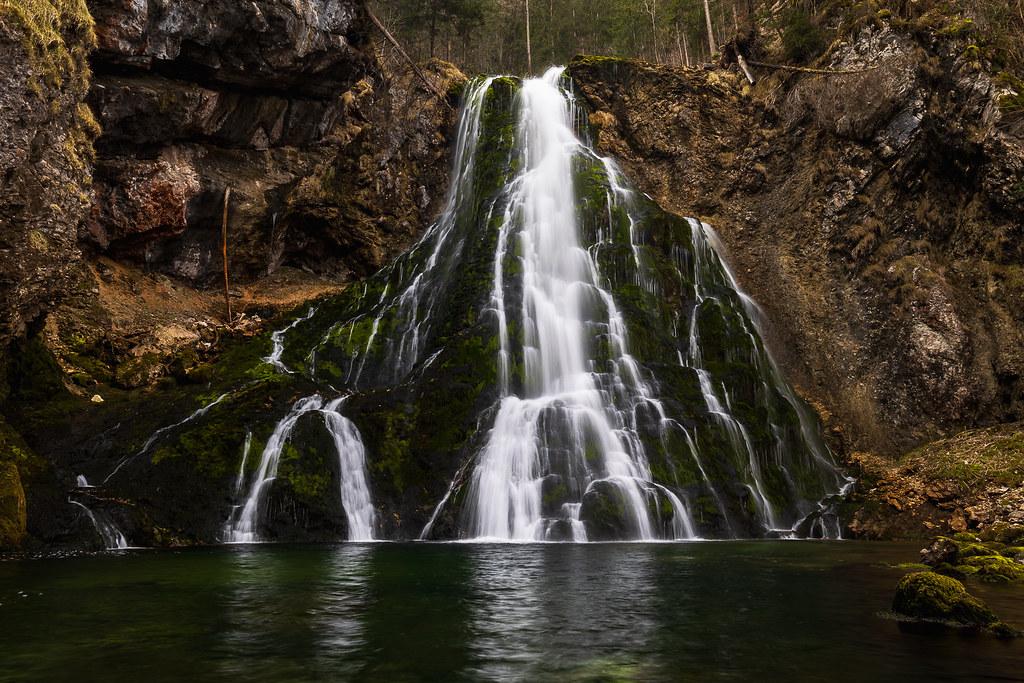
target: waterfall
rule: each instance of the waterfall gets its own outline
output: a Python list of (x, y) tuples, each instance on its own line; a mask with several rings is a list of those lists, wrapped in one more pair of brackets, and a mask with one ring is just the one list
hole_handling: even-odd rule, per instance
[[(613, 404), (608, 388), (642, 398), (648, 392), (628, 351), (625, 327), (610, 292), (603, 288), (595, 258), (581, 243), (573, 171), (574, 156), (583, 148), (574, 131), (576, 111), (560, 85), (564, 70), (554, 67), (541, 78), (525, 80), (520, 93), (518, 133), (522, 170), (512, 183), (511, 196), (500, 234), (493, 289), (499, 327), (501, 406), (470, 483), (470, 533), (473, 537), (512, 540), (547, 540), (568, 524), (570, 540), (586, 540), (586, 532), (580, 523), (581, 503), (562, 503), (557, 512), (544, 515), (544, 488), (565, 487), (580, 500), (602, 488), (623, 505), (633, 539), (660, 538), (648, 506), (660, 495), (653, 485), (642, 443), (631, 427), (629, 412)], [(521, 266), (523, 382), (518, 394), (510, 391), (509, 358), (513, 356), (503, 295), (506, 286), (503, 262), (510, 240), (514, 240)], [(593, 351), (593, 329), (607, 330), (614, 356), (612, 376), (601, 377)], [(677, 529), (691, 536), (693, 526), (679, 497), (669, 496)], [(559, 439), (558, 449), (552, 448), (552, 437)]]
[[(300, 419), (307, 414), (318, 411), (323, 415), (325, 426), (333, 441), (338, 455), (341, 504), (348, 523), (348, 540), (373, 540), (375, 515), (368, 483), (365, 450), (359, 430), (339, 412), (345, 396), (325, 403), (320, 395), (314, 395), (297, 401), (275, 427), (262, 450), (258, 466), (242, 503), (234, 507), (223, 531), (224, 540), (229, 543), (254, 543), (264, 540), (260, 533), (260, 525), (266, 515), (266, 503), (271, 487), (276, 479), (282, 453)], [(246, 436), (239, 472), (235, 481), (235, 492), (241, 491), (244, 482), (246, 462), (251, 448), (252, 432)]]
[(374, 535), (375, 512), (373, 507), (367, 478), (365, 449), (360, 432), (353, 423), (342, 415), (339, 410), (346, 397), (341, 397), (328, 403), (322, 410), (327, 428), (334, 441), (339, 460), (340, 486), (341, 501), (347, 518), (349, 533), (348, 540), (372, 540)]
[[(739, 301), (746, 316), (737, 316), (744, 337), (750, 342), (750, 356), (743, 359), (758, 369), (766, 390), (759, 395), (762, 399), (772, 390), (778, 392), (791, 407), (798, 420), (800, 436), (810, 456), (815, 462), (818, 475), (826, 480), (828, 487), (840, 494), (845, 494), (854, 479), (843, 475), (832, 463), (806, 409), (783, 379), (771, 355), (760, 341), (765, 337), (760, 325), (761, 313), (757, 305), (740, 287), (726, 261), (722, 258), (723, 248), (714, 230), (703, 222), (689, 218), (694, 245), (693, 252), (695, 302), (692, 310), (689, 331), (689, 357), (680, 363), (694, 369), (698, 376), (702, 395), (708, 411), (727, 433), (734, 449), (746, 455), (747, 467), (742, 474), (744, 484), (751, 494), (763, 525), (768, 532), (791, 535), (813, 515), (819, 516), (810, 522), (811, 529), (822, 537), (841, 538), (841, 527), (834, 518), (829, 525), (823, 518), (832, 514), (824, 499), (787, 527), (781, 521), (778, 513), (765, 490), (765, 459), (755, 449), (746, 427), (733, 413), (727, 388), (722, 382), (716, 387), (702, 360), (700, 327), (698, 321), (701, 307), (708, 300), (718, 303), (711, 294), (718, 280), (723, 281)], [(776, 438), (776, 451), (785, 451), (785, 445), (778, 438), (780, 427), (772, 422), (771, 429)], [(796, 485), (784, 467), (780, 467), (791, 487)], [(772, 414), (769, 405), (761, 405), (764, 414)], [(776, 464), (781, 465), (781, 453), (777, 453)]]
[[(480, 136), (485, 100), (494, 78), (480, 78), (468, 85), (457, 133), (451, 183), (441, 215), (412, 248), (377, 274), (382, 284), (379, 296), (374, 297), (365, 286), (358, 301), (369, 304), (360, 314), (331, 325), (319, 344), (311, 350), (308, 360), (313, 377), (317, 375), (317, 353), (324, 346), (341, 341), (347, 352), (346, 369), (337, 379), (356, 389), (367, 384), (366, 375), (393, 382), (401, 381), (420, 361), (438, 315), (436, 308), (464, 246), (457, 236), (458, 219), (472, 211), (478, 142)], [(382, 344), (378, 336), (383, 325), (392, 329)]]
[(247, 433), (232, 491), (236, 502), (222, 534), (228, 542), (259, 542), (283, 450), (300, 422), (317, 413), (336, 456), (338, 493), (350, 540), (373, 539), (389, 522), (373, 505), (368, 468), (413, 510), (398, 526), (402, 535), (421, 513), (419, 537), (514, 541), (674, 540), (778, 536), (838, 537), (841, 527), (834, 506), (850, 482), (833, 463), (813, 413), (786, 383), (765, 345), (760, 310), (738, 285), (712, 229), (700, 221), (671, 215), (630, 184), (612, 159), (600, 156), (589, 142), (588, 119), (562, 69), (554, 68), (538, 79), (479, 78), (467, 86), (454, 149), (451, 186), (441, 215), (412, 248), (363, 282), (332, 298), (271, 335), (272, 351), (264, 360), (282, 373), (273, 379), (306, 395), (311, 382), (322, 392), (296, 401), (263, 442), (268, 427)]
[(95, 512), (82, 503), (69, 498), (67, 502), (82, 509), (102, 539), (106, 549), (125, 549), (129, 547), (126, 537), (123, 534), (108, 516), (101, 512)]
[(275, 480), (282, 451), (300, 417), (308, 412), (321, 409), (323, 402), (319, 394), (298, 400), (292, 407), (288, 414), (277, 423), (262, 452), (259, 465), (251, 483), (244, 502), (240, 507), (240, 511), (234, 511), (225, 528), (225, 540), (231, 543), (253, 543), (261, 540), (258, 530), (271, 484)]

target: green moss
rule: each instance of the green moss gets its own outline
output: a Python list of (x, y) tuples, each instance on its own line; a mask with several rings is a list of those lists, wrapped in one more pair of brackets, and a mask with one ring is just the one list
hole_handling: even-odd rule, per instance
[(390, 413), (384, 417), (384, 431), (382, 437), (378, 443), (373, 464), (374, 469), (389, 476), (395, 487), (399, 491), (405, 490), (407, 483), (407, 463), (409, 459), (409, 452), (411, 431), (409, 418), (401, 414)]
[(930, 620), (948, 622), (963, 626), (986, 627), (996, 622), (997, 618), (981, 601), (969, 594), (961, 583), (955, 579), (930, 572), (916, 572), (903, 577), (898, 584), (892, 608), (899, 615), (920, 620)]
[(63, 384), (63, 373), (59, 365), (45, 344), (41, 336), (36, 335), (19, 341), (12, 345), (7, 368), (7, 382), (12, 400), (28, 403), (47, 402), (67, 393)]
[(974, 32), (976, 28), (974, 20), (966, 17), (958, 16), (950, 21), (946, 26), (939, 31), (939, 35), (955, 38), (965, 36)]
[(931, 568), (924, 564), (920, 563), (898, 563), (900, 564), (891, 565), (893, 568), (902, 570), (925, 571), (929, 571)]
[(94, 23), (85, 0), (0, 0), (0, 16), (12, 20), (22, 27), (25, 33), (23, 45), (29, 57), (30, 73), (30, 85), (37, 95), (42, 95), (43, 87), (60, 88), (69, 77), (75, 81), (74, 86), (84, 93), (88, 79), (87, 54), (95, 45)]
[(25, 537), (27, 520), (26, 513), (26, 500), (18, 469), (14, 462), (0, 460), (0, 550), (20, 547)]
[(999, 583), (1012, 582), (1024, 580), (1024, 566), (1015, 560), (1000, 555), (989, 554), (981, 556), (972, 556), (962, 560), (955, 568), (967, 576), (975, 576), (980, 580), (992, 583)]

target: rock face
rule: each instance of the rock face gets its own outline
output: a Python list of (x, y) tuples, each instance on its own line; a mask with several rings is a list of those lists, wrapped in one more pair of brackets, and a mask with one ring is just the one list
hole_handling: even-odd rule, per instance
[(830, 67), (850, 71), (870, 64), (879, 68), (860, 74), (825, 77), (767, 72), (753, 92), (737, 77), (722, 72), (675, 70), (613, 60), (580, 58), (569, 68), (592, 112), (591, 122), (602, 148), (620, 159), (628, 174), (659, 202), (681, 213), (701, 215), (721, 231), (742, 284), (763, 307), (773, 326), (769, 341), (790, 378), (819, 409), (846, 448), (893, 454), (962, 428), (1019, 419), (1024, 378), (1024, 224), (1019, 220), (1024, 201), (1024, 143), (999, 113), (1000, 87), (962, 55), (964, 45), (946, 39), (924, 45), (887, 27), (871, 27), (833, 49)]
[(81, 257), (77, 246), (77, 226), (88, 211), (92, 140), (98, 131), (88, 108), (83, 104), (89, 81), (87, 55), (94, 42), (92, 21), (83, 2), (38, 1), (0, 5), (0, 99), (0, 238), (0, 348), (39, 320), (40, 316), (71, 287)]
[[(201, 289), (220, 274), (220, 229), (225, 189), (231, 188), (229, 232), (234, 301), (248, 315), (235, 329), (238, 338), (257, 334), (266, 316), (341, 288), (354, 277), (373, 271), (418, 237), (438, 212), (448, 183), (448, 140), (463, 75), (449, 65), (434, 62), (424, 69), (439, 91), (452, 93), (444, 103), (412, 76), (382, 73), (371, 51), (364, 3), (359, 0), (230, 3), (183, 0), (105, 0), (57, 2), (34, 0), (0, 5), (0, 130), (6, 143), (0, 155), (0, 423), (30, 453), (18, 432), (34, 446), (67, 438), (89, 442), (82, 453), (110, 444), (90, 412), (114, 405), (127, 409), (158, 380), (188, 395), (210, 378), (209, 361), (223, 351), (222, 302)], [(98, 543), (96, 533), (78, 508), (68, 504), (81, 463), (44, 448), (45, 458), (14, 458), (25, 495), (28, 538), (59, 544)], [(138, 515), (99, 488), (82, 499), (144, 543), (176, 543), (180, 540), (148, 522), (137, 530)], [(48, 411), (75, 412), (78, 426), (67, 432), (44, 429)]]
[[(299, 2), (212, 3), (183, 0), (130, 2), (95, 0), (90, 4), (97, 21), (98, 48), (94, 57), (96, 76), (90, 99), (105, 131), (97, 145), (97, 199), (83, 237), (99, 251), (203, 285), (220, 273), (220, 230), (225, 190), (231, 188), (229, 219), (230, 262), (236, 277), (249, 279), (271, 273), (282, 265), (295, 265), (338, 278), (370, 272), (416, 236), (423, 222), (399, 215), (403, 207), (434, 209), (446, 183), (444, 129), (450, 122), (450, 110), (424, 93), (422, 86), (398, 78), (388, 86), (369, 51), (369, 24), (363, 3), (350, 0), (303, 0)], [(437, 67), (430, 70), (442, 89), (463, 78), (456, 70)]]
[(26, 533), (26, 502), (17, 466), (12, 462), (0, 461), (0, 549), (16, 547), (20, 546)]
[(289, 189), (330, 153), (348, 116), (342, 95), (361, 79), (378, 75), (368, 54), (365, 11), (360, 3), (314, 0), (292, 3), (210, 3), (185, 0), (128, 2), (96, 0), (89, 5), (97, 21), (98, 48), (93, 59), (96, 75), (90, 99), (103, 127), (96, 170), (97, 200), (84, 236), (101, 250), (201, 283), (217, 269), (221, 206), (226, 188), (233, 190), (231, 237), (235, 268), (254, 274), (272, 269), (270, 241), (275, 240), (273, 218)]

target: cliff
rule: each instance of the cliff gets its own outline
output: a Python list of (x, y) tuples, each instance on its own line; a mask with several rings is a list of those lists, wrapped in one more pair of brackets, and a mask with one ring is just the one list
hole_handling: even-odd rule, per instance
[[(569, 68), (589, 106), (600, 148), (620, 159), (628, 174), (661, 204), (683, 214), (697, 214), (720, 229), (741, 282), (762, 307), (770, 324), (769, 343), (802, 394), (819, 408), (839, 453), (865, 451), (891, 459), (925, 442), (968, 428), (1019, 420), (1024, 379), (1024, 291), (1021, 211), (1024, 207), (1024, 146), (1020, 126), (1000, 109), (1010, 90), (978, 63), (965, 40), (940, 29), (921, 37), (878, 21), (837, 42), (816, 67), (831, 74), (759, 69), (761, 79), (753, 89), (737, 72), (671, 69), (601, 58), (578, 58)], [(928, 522), (943, 525), (962, 518), (963, 505), (952, 503)], [(866, 532), (874, 523), (861, 519), (853, 525)], [(914, 524), (904, 524), (898, 533), (913, 533)]]

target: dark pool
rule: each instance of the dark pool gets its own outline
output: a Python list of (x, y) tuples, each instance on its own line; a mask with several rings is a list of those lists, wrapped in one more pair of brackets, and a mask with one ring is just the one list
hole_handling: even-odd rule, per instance
[[(672, 544), (516, 545), (434, 544), (381, 544), (304, 547), (271, 545), (180, 551), (134, 551), (81, 558), (0, 561), (0, 680), (253, 681), (355, 680), (378, 681), (520, 680), (524, 681), (739, 680), (907, 681), (912, 680), (1024, 680), (1024, 642), (1002, 642), (987, 636), (902, 634), (895, 622), (880, 618), (903, 571), (890, 565), (915, 558), (916, 545), (761, 541)], [(1020, 589), (972, 586), (1005, 620), (1024, 628), (1024, 600)]]

